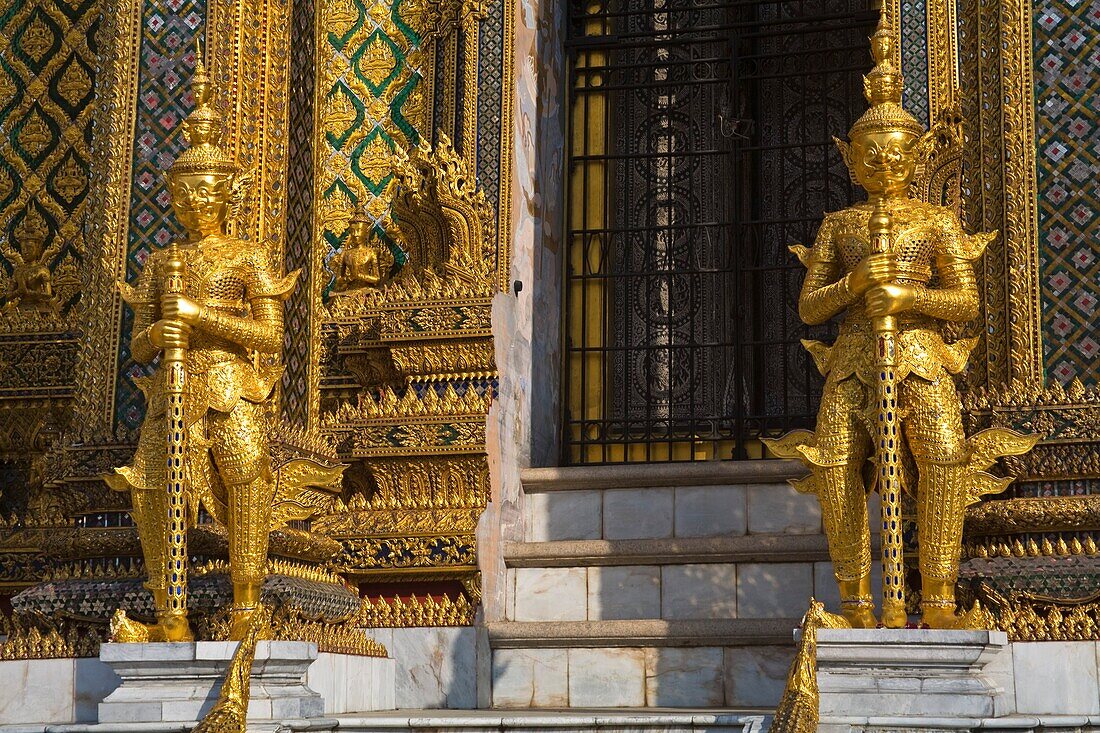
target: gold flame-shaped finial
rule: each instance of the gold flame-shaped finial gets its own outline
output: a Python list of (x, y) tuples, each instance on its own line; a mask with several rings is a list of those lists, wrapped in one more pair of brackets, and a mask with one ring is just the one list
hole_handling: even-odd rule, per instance
[(223, 126), (213, 98), (213, 88), (203, 58), (204, 54), (200, 41), (196, 39), (196, 62), (191, 84), (195, 107), (183, 124), (183, 133), (190, 147), (180, 155), (169, 170), (169, 175), (194, 174), (218, 174), (231, 175), (237, 172), (237, 167), (232, 156), (221, 147)]
[(848, 134), (850, 138), (874, 132), (904, 131), (919, 136), (924, 132), (923, 126), (901, 106), (904, 81), (902, 73), (894, 64), (894, 33), (881, 15), (878, 26), (870, 39), (872, 57), (876, 65), (864, 78), (864, 95), (871, 106), (852, 127)]

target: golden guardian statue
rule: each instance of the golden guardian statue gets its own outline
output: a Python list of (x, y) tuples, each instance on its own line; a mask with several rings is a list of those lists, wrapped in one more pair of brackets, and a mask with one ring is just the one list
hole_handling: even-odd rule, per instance
[(160, 355), (159, 370), (141, 384), (148, 408), (133, 461), (107, 479), (112, 488), (132, 492), (133, 508), (158, 621), (148, 629), (148, 640), (185, 640), (192, 637), (186, 607), (186, 526), (197, 518), (200, 506), (227, 528), (233, 599), (230, 638), (241, 639), (260, 604), (277, 483), (268, 448), (276, 413), (273, 394), (283, 369), (267, 365), (263, 357), (279, 353), (283, 342), (283, 302), (294, 289), (298, 272), (284, 276), (272, 267), (266, 248), (228, 236), (227, 222), (245, 184), (232, 157), (221, 147), (222, 124), (212, 99), (213, 89), (200, 60), (193, 81), (196, 108), (183, 125), (189, 146), (166, 174), (176, 216), (187, 231), (187, 241), (153, 254), (133, 286), (121, 285), (124, 298), (134, 311), (130, 350), (136, 361), (150, 363)]
[(866, 491), (877, 488), (883, 503), (883, 624), (894, 629), (906, 625), (900, 505), (902, 491), (916, 497), (922, 622), (936, 629), (957, 625), (955, 587), (958, 575), (965, 508), (986, 494), (1002, 492), (1011, 480), (984, 472), (1001, 456), (1022, 454), (1036, 441), (1004, 429), (988, 429), (968, 439), (963, 430), (961, 402), (953, 377), (964, 369), (976, 339), (951, 340), (949, 325), (974, 320), (980, 309), (974, 266), (994, 234), (967, 235), (953, 209), (917, 198), (913, 180), (935, 140), (901, 104), (903, 79), (892, 63), (892, 33), (881, 24), (871, 40), (875, 67), (865, 78), (865, 95), (871, 107), (850, 129), (850, 144), (837, 141), (854, 180), (868, 193), (867, 201), (825, 216), (813, 248), (791, 247), (808, 269), (799, 300), (800, 315), (807, 324), (820, 324), (844, 314), (834, 345), (804, 342), (826, 379), (815, 432), (800, 430), (766, 443), (776, 456), (801, 459), (812, 473), (794, 483), (797, 489), (818, 496), (844, 615), (853, 628), (878, 625), (870, 588), (871, 550)]

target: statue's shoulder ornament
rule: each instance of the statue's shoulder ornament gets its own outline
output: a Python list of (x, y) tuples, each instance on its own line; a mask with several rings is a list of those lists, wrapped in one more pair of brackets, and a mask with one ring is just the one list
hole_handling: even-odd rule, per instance
[(280, 300), (285, 300), (289, 298), (295, 289), (301, 270), (299, 269), (281, 275), (272, 265), (266, 251), (262, 248), (254, 248), (249, 251), (247, 258), (248, 277), (247, 282), (249, 298), (276, 298)]

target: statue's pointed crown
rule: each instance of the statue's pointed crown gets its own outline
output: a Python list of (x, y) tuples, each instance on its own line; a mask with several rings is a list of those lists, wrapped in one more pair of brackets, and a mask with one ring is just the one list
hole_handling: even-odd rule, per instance
[(871, 39), (871, 50), (875, 66), (864, 78), (864, 95), (871, 107), (853, 124), (849, 132), (849, 139), (871, 132), (905, 131), (919, 137), (924, 131), (923, 127), (901, 104), (904, 81), (902, 73), (893, 63), (894, 38), (892, 30), (886, 23), (884, 17), (880, 16), (879, 24)]
[(223, 124), (214, 102), (211, 80), (206, 71), (201, 47), (196, 39), (196, 66), (191, 81), (195, 107), (183, 124), (183, 133), (190, 146), (177, 159), (168, 172), (173, 175), (186, 174), (218, 173), (230, 175), (237, 172), (237, 166), (232, 156), (221, 147)]

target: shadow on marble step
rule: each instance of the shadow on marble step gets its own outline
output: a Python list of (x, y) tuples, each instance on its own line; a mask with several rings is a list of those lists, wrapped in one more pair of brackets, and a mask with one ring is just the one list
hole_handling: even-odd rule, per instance
[(588, 648), (552, 649), (500, 649), (493, 651), (492, 676), (492, 700), (494, 707), (511, 709), (674, 708), (681, 712), (727, 707), (773, 709), (780, 701), (795, 650), (791, 646), (735, 647)]
[(747, 535), (819, 535), (822, 531), (820, 509), (814, 497), (801, 494), (785, 482), (742, 486), (658, 487), (626, 489), (585, 489), (528, 493), (523, 496), (524, 540), (530, 542), (581, 540), (639, 540), (736, 537)]
[(581, 567), (519, 568), (508, 570), (508, 622), (559, 622), (629, 620), (690, 620), (775, 619), (796, 618), (804, 612), (806, 599), (812, 596), (829, 599), (836, 585), (836, 581), (815, 571), (824, 563), (804, 562), (778, 563), (715, 563)]
[(718, 461), (666, 464), (629, 464), (605, 466), (586, 466), (531, 468), (521, 471), (521, 479), (525, 492), (529, 493), (558, 490), (635, 488), (780, 483), (805, 475), (806, 471), (797, 460), (747, 460), (743, 461)]
[(826, 538), (821, 534), (802, 535), (763, 535), (716, 537), (619, 540), (589, 540), (533, 542), (509, 542), (504, 545), (505, 562), (510, 568), (639, 565), (660, 565), (756, 562), (823, 562), (829, 560)]
[(732, 710), (704, 710), (694, 711), (628, 709), (624, 710), (514, 711), (485, 710), (471, 711), (398, 711), (394, 713), (359, 716), (338, 716), (340, 731), (354, 733), (380, 733), (388, 730), (459, 733), (533, 733), (543, 731), (558, 733), (571, 733), (577, 731), (600, 731), (604, 733), (701, 733), (705, 731), (716, 733), (762, 733), (766, 730), (767, 716), (761, 713)]
[(521, 648), (624, 647), (677, 647), (765, 645), (793, 646), (793, 631), (801, 620), (797, 618), (778, 618), (774, 619), (664, 620), (659, 619), (549, 622), (495, 622), (487, 625), (490, 644), (493, 649)]

